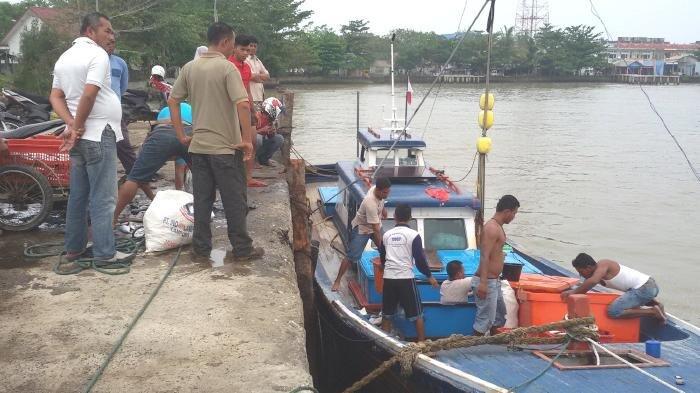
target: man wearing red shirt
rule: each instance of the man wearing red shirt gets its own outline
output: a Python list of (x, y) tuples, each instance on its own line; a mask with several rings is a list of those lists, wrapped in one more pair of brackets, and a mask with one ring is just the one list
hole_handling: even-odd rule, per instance
[[(235, 39), (234, 50), (233, 54), (227, 59), (235, 65), (239, 72), (244, 85), (247, 92), (251, 110), (253, 110), (253, 105), (252, 96), (250, 90), (250, 83), (252, 76), (252, 72), (250, 67), (245, 61), (249, 55), (249, 50), (250, 40), (249, 36), (243, 35), (237, 35)], [(250, 160), (246, 162), (247, 167), (248, 187), (265, 187), (267, 184), (259, 180), (253, 178), (252, 174), (254, 165), (254, 160)], [(251, 121), (254, 126), (257, 118), (254, 113), (253, 113)], [(253, 146), (256, 150), (256, 138), (253, 138)]]

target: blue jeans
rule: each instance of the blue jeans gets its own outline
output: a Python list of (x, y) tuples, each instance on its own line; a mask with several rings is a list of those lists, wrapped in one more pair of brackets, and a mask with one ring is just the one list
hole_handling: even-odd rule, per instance
[(283, 135), (275, 134), (269, 137), (257, 134), (256, 151), (256, 157), (257, 161), (261, 164), (267, 164), (269, 160), (277, 150), (279, 150), (282, 145), (284, 141)]
[(507, 312), (501, 288), (501, 283), (499, 279), (487, 279), (487, 294), (486, 298), (482, 299), (476, 296), (477, 290), (480, 283), (480, 277), (474, 276), (472, 279), (472, 290), (475, 295), (475, 301), (477, 306), (477, 310), (473, 327), (475, 331), (485, 335), (493, 327), (501, 327), (505, 325), (506, 319), (505, 317)]
[(656, 297), (659, 293), (659, 289), (653, 278), (649, 278), (649, 280), (642, 286), (636, 289), (631, 289), (627, 291), (610, 304), (607, 309), (607, 313), (610, 318), (617, 318), (622, 314), (624, 310), (636, 308), (645, 305)]
[(346, 255), (349, 261), (357, 263), (361, 258), (364, 250), (369, 240), (372, 239), (372, 234), (359, 234), (359, 226), (355, 226), (352, 230), (349, 244), (346, 250)]
[(93, 237), (93, 256), (97, 259), (110, 259), (116, 254), (112, 222), (116, 202), (117, 186), (117, 165), (116, 142), (115, 132), (108, 125), (103, 132), (101, 142), (79, 139), (70, 152), (70, 188), (66, 216), (65, 250), (69, 253), (82, 253), (86, 248), (88, 237), (88, 217), (90, 217)]

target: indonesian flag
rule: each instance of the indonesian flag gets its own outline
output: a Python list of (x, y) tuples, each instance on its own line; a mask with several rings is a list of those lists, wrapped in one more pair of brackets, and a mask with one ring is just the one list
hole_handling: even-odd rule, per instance
[(406, 99), (407, 105), (411, 105), (413, 92), (412, 86), (410, 82), (410, 78), (408, 77), (407, 77), (407, 84)]

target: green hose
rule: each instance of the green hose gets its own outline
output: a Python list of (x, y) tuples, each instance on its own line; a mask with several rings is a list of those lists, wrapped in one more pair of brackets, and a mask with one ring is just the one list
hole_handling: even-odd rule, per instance
[[(131, 255), (127, 260), (118, 262), (107, 262), (90, 258), (83, 258), (72, 261), (65, 260), (64, 244), (61, 242), (56, 242), (42, 243), (26, 247), (24, 251), (25, 257), (32, 258), (41, 258), (55, 256), (59, 256), (59, 261), (54, 265), (53, 270), (56, 274), (63, 275), (70, 275), (79, 273), (84, 270), (88, 269), (92, 269), (101, 273), (111, 275), (127, 274), (130, 270), (130, 265), (136, 253), (144, 244), (144, 237), (137, 237), (132, 235), (132, 237), (118, 238), (115, 245), (116, 250)], [(65, 269), (66, 265), (73, 265), (70, 269)]]
[(115, 355), (119, 350), (125, 340), (133, 328), (156, 296), (166, 280), (169, 276), (177, 263), (181, 254), (182, 246), (178, 248), (177, 253), (166, 272), (163, 276), (160, 281), (147, 300), (114, 345), (107, 357), (102, 363), (98, 369), (93, 375), (84, 390), (85, 393), (89, 393), (97, 382)]

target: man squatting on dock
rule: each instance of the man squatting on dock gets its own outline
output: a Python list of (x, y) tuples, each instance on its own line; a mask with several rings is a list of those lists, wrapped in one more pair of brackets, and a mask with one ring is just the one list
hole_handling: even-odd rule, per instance
[(484, 225), (481, 237), (479, 266), (476, 274), (471, 281), (472, 289), (476, 296), (477, 311), (473, 327), (475, 335), (484, 335), (489, 332), (494, 335), (496, 329), (505, 325), (506, 307), (501, 289), (500, 276), (503, 270), (505, 255), (502, 250), (506, 240), (506, 235), (503, 228), (503, 224), (509, 224), (515, 217), (521, 204), (513, 195), (505, 195), (498, 201), (495, 215)]
[[(597, 262), (589, 255), (581, 252), (572, 262), (573, 267), (586, 279), (582, 284), (575, 289), (563, 292), (560, 297), (564, 300), (573, 294), (584, 294), (598, 284), (625, 292), (608, 306), (607, 313), (610, 318), (625, 319), (646, 316), (655, 318), (662, 322), (666, 320), (662, 304), (655, 299), (659, 293), (659, 289), (654, 279), (648, 275), (609, 259), (602, 259)], [(650, 308), (641, 308), (641, 306), (650, 306)]]
[(411, 207), (405, 204), (400, 204), (395, 207), (394, 218), (396, 225), (385, 233), (379, 246), (380, 259), (383, 267), (382, 329), (387, 332), (391, 332), (391, 321), (397, 311), (399, 303), (404, 310), (406, 319), (415, 322), (418, 341), (425, 341), (425, 331), (420, 297), (415, 282), (415, 277), (413, 271), (414, 262), (419, 271), (427, 277), (429, 282), (434, 288), (438, 287), (437, 281), (431, 274), (423, 247), (420, 234), (408, 225), (411, 219)]
[(372, 239), (378, 248), (382, 241), (381, 220), (387, 218), (387, 212), (384, 206), (385, 201), (390, 193), (391, 181), (387, 178), (377, 178), (374, 186), (370, 188), (362, 202), (351, 224), (353, 228), (350, 237), (350, 241), (346, 251), (346, 256), (342, 261), (336, 278), (331, 291), (336, 291), (340, 288), (341, 280), (351, 263), (358, 263), (366, 246), (368, 240)]

